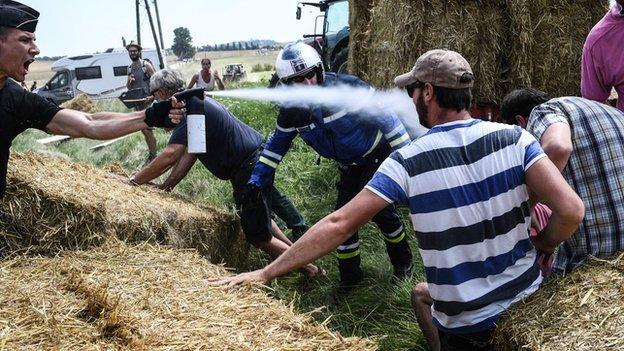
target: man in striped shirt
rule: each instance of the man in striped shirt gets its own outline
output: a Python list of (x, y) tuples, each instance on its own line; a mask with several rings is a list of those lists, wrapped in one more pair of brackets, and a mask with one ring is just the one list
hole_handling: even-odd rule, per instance
[[(537, 262), (538, 250), (549, 254), (575, 231), (584, 214), (583, 203), (569, 186), (532, 136), (520, 128), (472, 119), (468, 111), (471, 102), (472, 70), (464, 58), (454, 51), (433, 50), (421, 55), (412, 71), (396, 78), (395, 83), (400, 87), (405, 87), (416, 106), (421, 124), (432, 129), (424, 136), (392, 154), (382, 164), (366, 187), (351, 202), (314, 225), (305, 235), (275, 261), (264, 269), (217, 281), (212, 284), (238, 284), (245, 281), (268, 281), (319, 257), (339, 244), (350, 231), (360, 226), (388, 204), (401, 203), (408, 206), (418, 241), (427, 281), (424, 292), (433, 303), (417, 310), (419, 322), (431, 349), (458, 350), (490, 349), (490, 336), (498, 316), (515, 302), (534, 292), (542, 280)], [(553, 209), (550, 220), (537, 237), (530, 239), (528, 233), (531, 223), (529, 205), (529, 189)]]
[(554, 260), (553, 273), (569, 272), (581, 264), (588, 256), (603, 257), (611, 256), (624, 249), (624, 152), (624, 112), (599, 102), (577, 97), (564, 97), (551, 99), (543, 92), (533, 89), (520, 89), (510, 93), (505, 97), (501, 106), (501, 115), (507, 123), (520, 125), (537, 138), (546, 153), (563, 174), (563, 176), (584, 201), (587, 212), (585, 218), (574, 235), (560, 246)]

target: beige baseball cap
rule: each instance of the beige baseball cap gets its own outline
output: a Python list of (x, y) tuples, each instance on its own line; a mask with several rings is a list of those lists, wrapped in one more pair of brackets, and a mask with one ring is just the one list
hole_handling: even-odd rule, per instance
[(402, 88), (418, 81), (436, 86), (453, 89), (461, 89), (473, 87), (474, 77), (471, 67), (465, 58), (455, 51), (439, 49), (435, 49), (425, 53), (418, 58), (415, 65), (411, 71), (396, 77), (394, 80), (396, 86)]

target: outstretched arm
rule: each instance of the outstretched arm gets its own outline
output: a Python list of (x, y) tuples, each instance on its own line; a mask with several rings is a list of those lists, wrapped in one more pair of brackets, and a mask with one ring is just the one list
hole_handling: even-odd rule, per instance
[(196, 161), (198, 156), (188, 153), (185, 147), (185, 152), (180, 158), (173, 168), (171, 172), (167, 178), (160, 186), (160, 188), (166, 191), (171, 191), (188, 173)]
[(72, 137), (84, 137), (92, 139), (103, 140), (111, 139), (144, 129), (148, 127), (145, 121), (145, 111), (126, 113), (100, 112), (95, 114), (91, 114), (69, 109), (63, 109), (56, 113), (51, 121), (46, 127), (47, 131), (52, 134), (59, 134), (68, 135)]
[(247, 282), (257, 281), (265, 283), (279, 276), (308, 264), (330, 252), (347, 239), (361, 226), (367, 222), (377, 213), (389, 205), (386, 201), (368, 189), (364, 189), (353, 199), (343, 207), (330, 214), (317, 223), (288, 249), (273, 262), (264, 268), (253, 272), (245, 273), (232, 277), (212, 280), (211, 285), (227, 285), (232, 286)]
[(133, 179), (137, 186), (148, 182), (160, 176), (179, 161), (186, 149), (184, 145), (178, 144), (170, 144), (153, 160), (145, 167), (134, 175)]

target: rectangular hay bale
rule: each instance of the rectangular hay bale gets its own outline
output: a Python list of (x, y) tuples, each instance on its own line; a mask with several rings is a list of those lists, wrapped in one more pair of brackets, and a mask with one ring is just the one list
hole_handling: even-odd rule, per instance
[(167, 244), (182, 248), (195, 248), (215, 263), (223, 262), (232, 267), (243, 268), (247, 266), (248, 247), (236, 216), (208, 206), (200, 206), (178, 196), (146, 187), (133, 187), (107, 177), (107, 173), (90, 165), (75, 163), (61, 158), (32, 153), (12, 154), (9, 165), (7, 193), (5, 199), (0, 202), (0, 223), (6, 231), (15, 234), (3, 236), (0, 242), (5, 253), (19, 253), (53, 255), (63, 248), (78, 249), (99, 245), (106, 236), (114, 236), (129, 241), (149, 241)]
[(473, 0), (460, 2), (440, 0), (378, 0), (371, 11), (368, 32), (369, 43), (368, 58), (368, 65), (363, 76), (376, 86), (387, 87), (393, 86), (393, 77), (411, 69), (419, 56), (430, 49), (443, 48), (459, 51), (470, 63), (477, 78), (473, 91), (475, 99), (479, 102), (488, 103), (498, 101), (502, 90), (501, 67), (505, 52), (505, 21), (504, 6), (500, 0)]
[(553, 280), (543, 286), (525, 301), (514, 306), (499, 319), (494, 335), (494, 343), (497, 350), (509, 351), (514, 350), (566, 351), (603, 350), (624, 350), (624, 339), (621, 334), (624, 329), (624, 279), (624, 254), (612, 261), (592, 259), (586, 264), (570, 274)]
[(0, 341), (0, 347), (9, 350), (49, 349), (70, 350), (267, 350), (325, 350), (364, 351), (377, 349), (376, 343), (369, 339), (342, 336), (311, 320), (310, 316), (295, 312), (292, 307), (271, 298), (258, 287), (250, 286), (232, 290), (207, 286), (207, 278), (228, 275), (223, 267), (212, 265), (198, 255), (195, 250), (182, 250), (144, 244), (128, 245), (112, 239), (101, 246), (88, 251), (64, 252), (53, 258), (28, 258), (20, 257), (0, 262)]
[(607, 13), (608, 0), (507, 0), (510, 23), (509, 27), (511, 32), (509, 46), (509, 90), (521, 87), (533, 87), (544, 91), (553, 97), (562, 96), (580, 96), (580, 67), (583, 44), (592, 27)]
[(369, 45), (368, 41), (369, 35), (368, 30), (371, 12), (371, 9), (375, 0), (349, 0), (349, 23), (350, 31), (348, 64), (349, 72), (364, 78), (363, 73), (367, 72), (368, 68), (368, 58), (367, 54)]

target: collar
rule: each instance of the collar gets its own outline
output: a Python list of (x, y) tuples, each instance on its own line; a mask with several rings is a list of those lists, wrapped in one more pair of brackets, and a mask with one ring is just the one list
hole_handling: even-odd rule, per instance
[(613, 13), (614, 15), (624, 17), (624, 9), (620, 4), (616, 2), (613, 8)]

